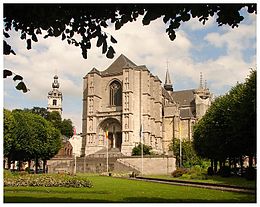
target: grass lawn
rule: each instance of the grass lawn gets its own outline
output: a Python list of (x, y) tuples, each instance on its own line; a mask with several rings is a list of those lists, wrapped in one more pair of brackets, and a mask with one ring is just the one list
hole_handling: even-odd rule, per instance
[(74, 202), (82, 202), (80, 203), (89, 202), (117, 202), (121, 203), (126, 202), (133, 202), (137, 203), (144, 202), (155, 202), (159, 203), (166, 202), (211, 202), (256, 202), (256, 198), (255, 195), (221, 191), (190, 187), (163, 184), (117, 178), (101, 176), (88, 176), (89, 180), (91, 180), (93, 184), (94, 188), (76, 188), (54, 187), (4, 187), (4, 203), (25, 202), (46, 202), (53, 203), (57, 202), (61, 203)]
[(170, 180), (187, 180), (192, 182), (192, 181), (196, 182), (209, 183), (221, 184), (238, 186), (252, 188), (256, 188), (256, 181), (251, 181), (241, 177), (227, 177), (215, 176), (208, 176), (208, 178), (204, 180), (200, 179), (187, 179), (184, 177), (175, 178), (169, 175), (153, 175), (149, 176), (145, 176), (145, 177), (154, 178), (158, 178)]

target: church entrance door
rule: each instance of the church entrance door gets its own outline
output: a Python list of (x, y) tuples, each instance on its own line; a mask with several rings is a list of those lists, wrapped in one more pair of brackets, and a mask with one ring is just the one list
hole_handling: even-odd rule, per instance
[[(122, 131), (120, 122), (118, 120), (111, 118), (107, 118), (109, 119), (105, 119), (100, 125), (101, 134), (105, 134), (106, 131), (108, 131), (108, 148), (110, 149), (114, 148), (118, 148), (121, 152), (122, 138)], [(104, 144), (106, 145), (106, 141)]]
[(121, 152), (122, 140), (122, 133), (120, 132), (116, 132), (116, 148), (119, 148)]

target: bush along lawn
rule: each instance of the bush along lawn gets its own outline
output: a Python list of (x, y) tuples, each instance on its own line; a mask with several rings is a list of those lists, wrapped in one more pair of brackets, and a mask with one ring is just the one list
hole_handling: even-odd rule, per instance
[(249, 180), (244, 177), (239, 176), (235, 175), (227, 177), (224, 177), (219, 174), (220, 175), (208, 175), (206, 170), (198, 166), (195, 166), (191, 168), (178, 168), (169, 175), (154, 175), (146, 176), (144, 177), (156, 178), (172, 180), (186, 180), (191, 182), (194, 181), (194, 182), (209, 183), (228, 185), (250, 188), (255, 189), (256, 187), (256, 180)]
[(54, 175), (44, 174), (40, 175), (36, 174), (26, 174), (28, 173), (17, 175), (13, 175), (7, 172), (5, 172), (4, 177), (4, 185), (5, 187), (10, 186), (8, 187), (31, 186), (54, 187), (72, 187), (77, 188), (86, 187), (90, 188), (93, 187), (91, 182), (85, 177), (79, 177), (63, 174), (52, 174)]

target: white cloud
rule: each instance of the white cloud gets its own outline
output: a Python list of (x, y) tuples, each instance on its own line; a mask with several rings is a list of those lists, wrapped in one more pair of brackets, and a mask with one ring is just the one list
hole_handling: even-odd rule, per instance
[(191, 18), (188, 22), (184, 22), (183, 26), (182, 24), (181, 27), (182, 29), (187, 28), (187, 29), (195, 31), (196, 30), (205, 30), (215, 25), (217, 25), (217, 23), (215, 21), (215, 17), (213, 16), (214, 17), (209, 17), (209, 18), (205, 23), (204, 25), (202, 22), (200, 22), (198, 18), (192, 18), (191, 16)]
[[(21, 94), (23, 105), (41, 102), (47, 104), (47, 94), (51, 89), (51, 84), (56, 71), (58, 75), (64, 98), (63, 107), (63, 118), (71, 118), (79, 133), (81, 131), (82, 85), (84, 76), (94, 67), (100, 70), (104, 70), (122, 53), (138, 65), (146, 65), (154, 75), (157, 75), (164, 82), (166, 67), (166, 61), (169, 60), (169, 67), (171, 78), (174, 83), (174, 88), (180, 88), (179, 85), (189, 88), (197, 87), (199, 83), (199, 74), (201, 70), (210, 84), (210, 90), (214, 92), (227, 85), (233, 85), (238, 81), (243, 81), (246, 76), (249, 72), (249, 68), (255, 66), (255, 59), (252, 57), (252, 62), (246, 63), (243, 59), (243, 51), (248, 48), (252, 48), (249, 39), (255, 39), (255, 21), (250, 25), (246, 25), (242, 24), (238, 29), (221, 29), (225, 32), (215, 32), (209, 33), (201, 43), (196, 42), (196, 47), (199, 44), (211, 44), (213, 54), (215, 47), (226, 47), (228, 52), (214, 59), (197, 62), (193, 59), (191, 51), (195, 46), (195, 42), (191, 41), (192, 30), (199, 30), (214, 27), (213, 20), (210, 19), (206, 26), (199, 26), (200, 23), (196, 19), (186, 23), (181, 29), (177, 31), (177, 37), (172, 43), (165, 31), (166, 27), (161, 19), (154, 21), (148, 26), (143, 26), (140, 20), (125, 25), (119, 30), (114, 31), (114, 27), (109, 27), (105, 31), (112, 35), (119, 43), (113, 45), (116, 52), (116, 57), (112, 60), (107, 58), (101, 54), (102, 48), (96, 48), (96, 40), (92, 41), (92, 47), (88, 54), (88, 60), (82, 58), (80, 48), (72, 46), (56, 38), (47, 38), (49, 39), (38, 38), (40, 42), (32, 44), (33, 50), (27, 51), (25, 41), (19, 40), (19, 36), (12, 34), (12, 38), (9, 42), (17, 52), (16, 56), (8, 56), (4, 57), (4, 61), (5, 67), (13, 69), (17, 73), (23, 76), (25, 82), (31, 90), (27, 95)], [(5, 101), (15, 99), (9, 99), (13, 94), (14, 89), (12, 81), (5, 81)], [(17, 97), (17, 101), (15, 106), (19, 107), (19, 97)], [(5, 106), (12, 105), (11, 103), (5, 103)], [(185, 30), (189, 26), (191, 30)]]

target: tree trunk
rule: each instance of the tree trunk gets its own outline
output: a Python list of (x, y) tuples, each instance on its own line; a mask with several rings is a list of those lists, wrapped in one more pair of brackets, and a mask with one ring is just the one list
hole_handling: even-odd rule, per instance
[(215, 158), (213, 162), (214, 162), (214, 168), (213, 169), (215, 175), (217, 172), (217, 160)]
[(8, 170), (10, 170), (11, 166), (11, 156), (8, 156)]
[(233, 159), (233, 163), (235, 171), (236, 173), (237, 171), (237, 159), (235, 158)]
[(244, 157), (240, 156), (240, 162), (241, 174), (242, 176), (243, 170), (243, 158)]
[(31, 160), (28, 160), (28, 173), (30, 173), (31, 165)]
[(47, 160), (43, 160), (43, 173), (45, 173), (46, 166)]
[(28, 167), (30, 170), (31, 166), (31, 160), (29, 160), (28, 163)]
[(35, 172), (33, 173), (37, 174), (38, 170), (38, 158), (36, 156), (35, 161)]
[(249, 157), (249, 168), (252, 168), (253, 166), (253, 156), (251, 154)]
[(21, 171), (21, 165), (22, 163), (19, 159), (18, 164), (18, 171)]

